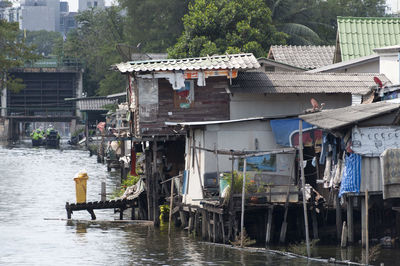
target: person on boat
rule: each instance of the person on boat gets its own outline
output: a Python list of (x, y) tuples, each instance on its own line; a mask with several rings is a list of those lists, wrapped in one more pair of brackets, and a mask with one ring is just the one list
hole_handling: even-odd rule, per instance
[(57, 133), (57, 139), (60, 139), (60, 135), (59, 135), (58, 131), (55, 130), (51, 124), (50, 124), (46, 131), (46, 136), (49, 136), (52, 131), (58, 132)]
[(32, 139), (36, 140), (43, 139), (44, 136), (43, 135), (44, 132), (39, 128), (35, 130), (30, 134), (30, 135)]

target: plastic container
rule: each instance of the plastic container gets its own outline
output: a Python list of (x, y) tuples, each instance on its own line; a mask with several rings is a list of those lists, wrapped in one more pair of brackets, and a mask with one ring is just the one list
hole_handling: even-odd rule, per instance
[(79, 203), (84, 203), (86, 202), (87, 184), (88, 176), (86, 172), (81, 172), (77, 175), (78, 176), (74, 178), (76, 190), (76, 202)]

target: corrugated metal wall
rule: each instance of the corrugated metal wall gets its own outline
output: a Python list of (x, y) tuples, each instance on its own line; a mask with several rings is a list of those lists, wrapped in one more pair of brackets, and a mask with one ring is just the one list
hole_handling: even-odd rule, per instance
[(379, 157), (362, 157), (361, 172), (361, 183), (360, 192), (365, 192), (366, 187), (369, 191), (382, 191), (383, 187), (382, 182), (381, 170)]

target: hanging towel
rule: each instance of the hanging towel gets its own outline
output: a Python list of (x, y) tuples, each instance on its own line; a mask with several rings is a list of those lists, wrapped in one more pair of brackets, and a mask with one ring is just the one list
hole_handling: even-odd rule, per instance
[(343, 175), (339, 193), (339, 197), (341, 197), (343, 193), (353, 192), (358, 193), (360, 192), (361, 176), (361, 156), (353, 153), (345, 157), (345, 168), (343, 172)]

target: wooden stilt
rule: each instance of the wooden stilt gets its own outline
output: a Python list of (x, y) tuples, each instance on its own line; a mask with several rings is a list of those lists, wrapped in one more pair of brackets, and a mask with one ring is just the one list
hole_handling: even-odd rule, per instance
[(365, 238), (366, 256), (366, 263), (368, 266), (369, 262), (369, 204), (368, 189), (366, 189), (365, 192), (365, 210), (366, 208), (365, 215)]
[(217, 213), (213, 212), (213, 241), (215, 244), (216, 240), (216, 228), (217, 224), (216, 219), (216, 214)]
[(245, 203), (245, 190), (246, 178), (246, 174), (247, 160), (248, 159), (244, 158), (243, 172), (242, 187), (242, 191), (241, 208), (241, 247), (243, 247), (244, 231), (244, 215), (245, 209), (244, 211)]
[(168, 234), (170, 236), (171, 229), (172, 217), (173, 206), (174, 194), (174, 178), (172, 178), (171, 181), (170, 199), (169, 217)]
[(199, 212), (200, 211), (196, 210), (194, 216), (194, 228), (195, 236), (198, 236), (199, 232), (198, 227), (199, 229)]
[(366, 223), (365, 225), (366, 220), (365, 217), (366, 219), (365, 198), (363, 197), (360, 198), (361, 202), (360, 206), (361, 210), (361, 241), (362, 247), (365, 247), (366, 243)]
[(347, 230), (346, 221), (344, 221), (343, 224), (342, 228), (341, 243), (341, 247), (343, 248), (347, 247)]
[(341, 239), (342, 220), (341, 210), (340, 201), (338, 194), (335, 194), (335, 198), (336, 216), (336, 222), (337, 238), (339, 242)]
[(234, 190), (233, 192), (234, 184), (234, 156), (232, 153), (231, 159), (232, 163), (231, 176), (231, 180), (229, 198), (229, 218), (228, 235), (228, 239), (230, 240), (234, 240), (234, 237), (232, 233), (233, 219), (234, 219), (233, 214), (234, 203), (233, 202), (233, 198)]
[(268, 209), (266, 231), (266, 245), (267, 247), (270, 243), (271, 239), (271, 234), (272, 222), (273, 222), (272, 218), (273, 214), (273, 210), (274, 206), (273, 205), (268, 208)]
[(223, 215), (221, 214), (219, 214), (219, 218), (221, 227), (222, 239), (222, 240), (224, 244), (226, 243), (225, 234), (225, 228), (223, 219)]
[(315, 209), (316, 208), (314, 208), (311, 213), (312, 218), (313, 234), (313, 239), (317, 239), (319, 238), (318, 235), (318, 224), (317, 215)]
[(306, 202), (305, 183), (305, 179), (303, 163), (303, 147), (302, 126), (302, 121), (300, 118), (299, 123), (299, 143), (300, 165), (302, 184), (303, 204), (304, 217), (305, 223), (306, 242), (307, 248), (307, 256), (309, 257), (311, 256), (310, 249), (309, 237), (308, 226), (308, 219)]
[(348, 241), (350, 244), (354, 243), (354, 230), (353, 211), (353, 201), (354, 203), (353, 197), (347, 197), (347, 227), (348, 237)]
[(131, 220), (135, 220), (135, 208), (133, 205), (131, 208)]
[(152, 186), (151, 185), (151, 175), (152, 177), (151, 170), (151, 163), (150, 165), (151, 159), (151, 155), (149, 150), (147, 150), (145, 151), (146, 169), (146, 186), (147, 206), (147, 220), (153, 220), (152, 217), (152, 209), (151, 190)]
[(157, 141), (153, 141), (153, 172), (152, 170), (153, 176), (152, 185), (153, 185), (152, 189), (153, 211), (153, 220), (155, 225), (158, 226), (159, 224), (158, 206), (157, 201), (158, 203), (157, 192), (157, 185), (158, 187), (157, 176), (158, 172), (157, 167)]
[(202, 229), (202, 237), (205, 241), (206, 237), (207, 231), (207, 223), (206, 212), (203, 208), (203, 210), (201, 210), (202, 226), (201, 225)]
[(210, 212), (207, 211), (206, 218), (207, 216), (207, 225), (208, 227), (207, 231), (208, 241), (212, 242), (211, 241), (212, 236), (211, 221), (211, 216)]
[(181, 222), (181, 228), (186, 228), (188, 224), (187, 225), (187, 221), (186, 216), (184, 211), (179, 211), (179, 214)]

